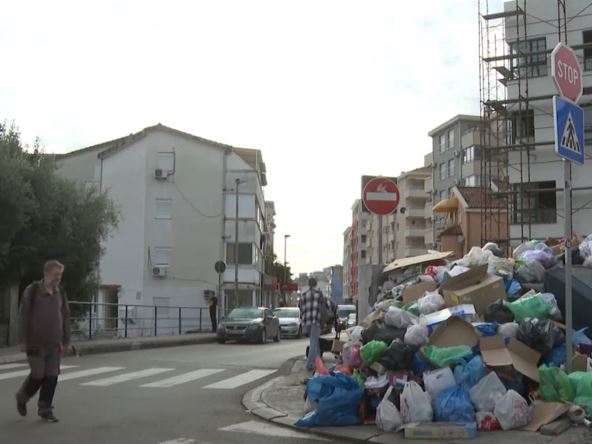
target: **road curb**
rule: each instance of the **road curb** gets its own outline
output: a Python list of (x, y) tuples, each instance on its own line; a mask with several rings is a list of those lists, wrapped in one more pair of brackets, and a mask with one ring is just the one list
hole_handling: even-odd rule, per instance
[[(115, 338), (109, 342), (93, 343), (92, 341), (86, 342), (78, 342), (71, 345), (65, 353), (67, 357), (117, 352), (134, 351), (146, 349), (172, 347), (190, 345), (197, 345), (211, 343), (215, 343), (215, 336), (208, 335), (204, 337), (186, 336), (181, 335), (177, 337), (168, 337), (165, 339), (157, 337), (152, 339), (132, 340), (119, 339)], [(0, 356), (0, 364), (8, 364), (26, 361), (26, 353), (19, 353), (8, 355)]]

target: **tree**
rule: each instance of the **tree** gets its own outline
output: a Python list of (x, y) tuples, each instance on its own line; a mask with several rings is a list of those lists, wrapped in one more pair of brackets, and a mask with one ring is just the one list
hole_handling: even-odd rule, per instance
[(18, 283), (21, 289), (33, 280), (40, 279), (43, 261), (54, 258), (59, 260), (67, 266), (62, 285), (69, 297), (76, 300), (90, 300), (97, 288), (97, 273), (100, 257), (103, 252), (102, 243), (118, 222), (118, 212), (108, 196), (94, 188), (85, 188), (58, 176), (53, 156), (40, 155), (37, 145), (31, 154), (21, 142), (18, 129), (3, 123), (0, 127), (0, 229), (0, 285)]
[(283, 264), (276, 261), (273, 264), (271, 272), (271, 275), (276, 277), (279, 285), (281, 286), (286, 283), (291, 282), (292, 278), (292, 273), (289, 265), (285, 268)]

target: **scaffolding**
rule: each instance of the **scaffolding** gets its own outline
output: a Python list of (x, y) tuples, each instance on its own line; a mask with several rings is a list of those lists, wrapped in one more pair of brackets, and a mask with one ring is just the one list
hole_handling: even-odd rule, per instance
[[(535, 141), (534, 112), (551, 101), (554, 93), (536, 96), (529, 94), (529, 78), (550, 75), (550, 70), (547, 60), (553, 48), (537, 47), (529, 37), (529, 19), (534, 20), (527, 10), (527, 0), (515, 0), (506, 2), (504, 11), (489, 11), (489, 0), (478, 0), (479, 36), (480, 142), (480, 182), (483, 194), (481, 213), (481, 243), (495, 242), (509, 254), (513, 245), (532, 239), (533, 221), (542, 214), (534, 214), (531, 203), (535, 193), (564, 191), (562, 187), (544, 188), (535, 188), (530, 185), (533, 156), (536, 148), (553, 149), (555, 141)], [(566, 0), (557, 0), (557, 18), (544, 22), (555, 27), (560, 41), (567, 41)], [(574, 49), (588, 48), (588, 45), (575, 45)], [(561, 216), (555, 208), (553, 217)], [(512, 91), (511, 98), (508, 93), (510, 87)], [(512, 231), (519, 233), (512, 237)], [(514, 180), (509, 180), (512, 172)]]

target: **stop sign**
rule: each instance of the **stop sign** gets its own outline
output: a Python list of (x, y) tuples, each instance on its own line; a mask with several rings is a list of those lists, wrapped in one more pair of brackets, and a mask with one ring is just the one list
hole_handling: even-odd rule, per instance
[(551, 68), (553, 78), (561, 95), (577, 103), (583, 92), (582, 75), (582, 71), (573, 49), (559, 42), (551, 53)]
[(363, 189), (362, 198), (364, 204), (369, 211), (377, 215), (384, 215), (391, 214), (398, 206), (400, 197), (398, 188), (392, 180), (385, 178), (377, 177), (370, 180)]

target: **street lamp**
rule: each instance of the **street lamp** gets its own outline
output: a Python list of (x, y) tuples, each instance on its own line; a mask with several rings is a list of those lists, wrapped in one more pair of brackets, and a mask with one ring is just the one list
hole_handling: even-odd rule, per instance
[(234, 260), (235, 264), (234, 294), (235, 306), (238, 305), (239, 298), (238, 295), (238, 267), (239, 263), (238, 259), (239, 255), (239, 185), (244, 184), (247, 180), (242, 180), (236, 177), (235, 182), (235, 234), (235, 251)]
[[(290, 234), (285, 234), (284, 237), (284, 285), (287, 285), (287, 240), (290, 236)], [(284, 292), (284, 305), (286, 302), (286, 292)]]

